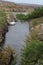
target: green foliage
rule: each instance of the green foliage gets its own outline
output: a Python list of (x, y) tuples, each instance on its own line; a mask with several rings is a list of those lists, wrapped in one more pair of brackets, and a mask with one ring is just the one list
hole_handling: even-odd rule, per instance
[(19, 20), (23, 21), (21, 20), (26, 20), (26, 15), (22, 14), (17, 14), (16, 16)]
[(39, 8), (35, 8), (33, 12), (31, 14), (32, 18), (37, 18), (43, 16), (43, 7), (37, 7)]
[(37, 18), (43, 16), (43, 7), (37, 7), (39, 8), (35, 8), (33, 12), (30, 13), (32, 14), (26, 14), (28, 15), (22, 14), (17, 14), (16, 17), (20, 20), (25, 20), (23, 21), (28, 20), (35, 18)]
[(23, 49), (22, 54), (21, 65), (43, 65), (43, 42), (36, 40), (31, 39), (31, 40), (26, 42), (26, 47), (24, 47), (24, 51)]
[(3, 27), (5, 26), (6, 20), (6, 15), (4, 11), (0, 11), (0, 27), (4, 28)]

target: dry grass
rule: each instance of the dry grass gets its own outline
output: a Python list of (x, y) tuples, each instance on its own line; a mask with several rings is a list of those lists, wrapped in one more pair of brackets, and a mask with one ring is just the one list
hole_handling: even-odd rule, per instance
[(43, 15), (42, 17), (34, 19), (33, 19), (29, 22), (34, 26), (38, 24), (43, 23)]

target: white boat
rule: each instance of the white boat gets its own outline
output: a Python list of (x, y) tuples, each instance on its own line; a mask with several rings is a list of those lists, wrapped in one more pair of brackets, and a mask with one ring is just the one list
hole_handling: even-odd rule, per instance
[(8, 24), (11, 25), (15, 25), (17, 23), (14, 21), (9, 22), (8, 20)]
[(12, 21), (14, 22), (10, 22), (7, 24), (11, 25), (15, 25), (16, 22)]

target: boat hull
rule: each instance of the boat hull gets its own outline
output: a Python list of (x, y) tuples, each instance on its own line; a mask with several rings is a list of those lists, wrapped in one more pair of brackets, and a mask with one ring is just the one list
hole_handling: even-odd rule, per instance
[(16, 22), (8, 22), (8, 25), (15, 25)]

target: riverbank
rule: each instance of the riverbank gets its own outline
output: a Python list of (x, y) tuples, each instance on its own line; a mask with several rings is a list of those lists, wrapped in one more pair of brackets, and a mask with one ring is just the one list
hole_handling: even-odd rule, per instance
[(30, 20), (29, 24), (30, 34), (32, 37), (32, 38), (41, 40), (42, 42), (43, 40), (43, 16), (35, 19)]
[(7, 31), (8, 33), (8, 28), (6, 16), (5, 12), (1, 11), (0, 14), (0, 44), (4, 42), (5, 38), (5, 35)]
[[(15, 65), (16, 61), (16, 58), (14, 50), (10, 47), (6, 48), (8, 49), (4, 48), (5, 40), (5, 36), (8, 31), (8, 23), (6, 15), (7, 15), (5, 12), (1, 11), (0, 14), (0, 64), (3, 65), (10, 65), (12, 63), (13, 64), (14, 63)], [(11, 14), (10, 13), (10, 15), (11, 15)], [(12, 17), (11, 18), (12, 20)], [(13, 57), (13, 55), (14, 55), (14, 56)]]

